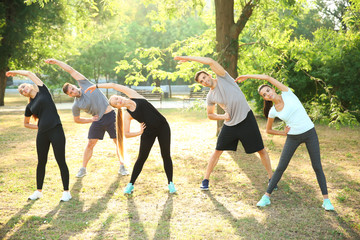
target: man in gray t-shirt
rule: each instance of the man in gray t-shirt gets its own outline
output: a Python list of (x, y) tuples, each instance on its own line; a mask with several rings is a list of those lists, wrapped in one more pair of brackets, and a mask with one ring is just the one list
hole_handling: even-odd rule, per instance
[[(63, 92), (74, 99), (74, 103), (72, 107), (72, 111), (75, 122), (80, 124), (91, 123), (88, 135), (88, 143), (84, 153), (82, 166), (75, 177), (82, 177), (86, 175), (86, 168), (88, 163), (92, 156), (93, 150), (98, 140), (102, 140), (106, 131), (115, 144), (117, 156), (119, 160), (120, 164), (119, 174), (128, 175), (128, 173), (122, 161), (121, 160), (117, 146), (116, 129), (115, 125), (116, 121), (116, 117), (113, 108), (109, 105), (108, 100), (104, 94), (97, 88), (93, 93), (85, 93), (86, 89), (93, 84), (81, 74), (65, 63), (54, 59), (49, 59), (44, 62), (51, 64), (55, 64), (57, 65), (69, 73), (77, 81), (81, 88), (69, 83), (65, 83), (63, 87)], [(93, 116), (90, 118), (80, 117), (80, 111), (82, 110)]]
[[(213, 72), (216, 74), (217, 78), (213, 79), (211, 75), (205, 71), (201, 71), (196, 74), (195, 80), (202, 85), (210, 88), (207, 98), (207, 114), (209, 119), (214, 120), (224, 120), (224, 124), (218, 137), (216, 149), (210, 158), (201, 188), (203, 190), (209, 190), (209, 179), (210, 175), (217, 163), (223, 151), (228, 150), (236, 151), (238, 143), (240, 140), (247, 154), (258, 152), (262, 162), (268, 174), (269, 180), (272, 176), (272, 172), (270, 160), (267, 152), (264, 147), (260, 132), (254, 116), (249, 106), (243, 93), (235, 81), (225, 70), (219, 63), (210, 58), (204, 57), (178, 56), (174, 60), (180, 60), (180, 62), (193, 61), (209, 65)], [(226, 113), (220, 114), (215, 113), (215, 107), (217, 103)]]

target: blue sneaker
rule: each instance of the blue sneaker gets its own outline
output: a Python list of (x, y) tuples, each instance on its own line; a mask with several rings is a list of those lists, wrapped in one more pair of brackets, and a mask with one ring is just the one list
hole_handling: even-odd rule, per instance
[(204, 179), (202, 182), (202, 185), (200, 186), (201, 190), (207, 191), (208, 189), (209, 191), (209, 180), (208, 179)]
[(330, 211), (334, 211), (334, 208), (330, 201), (330, 199), (324, 199), (322, 206), (325, 210)]
[[(278, 186), (277, 183), (273, 190), (278, 190)], [(270, 177), (268, 184), (269, 186), (271, 179)]]
[(169, 190), (169, 194), (170, 192), (171, 194), (176, 192), (176, 189), (173, 183), (174, 182), (170, 182), (168, 186)]
[(132, 183), (128, 183), (125, 189), (124, 190), (124, 194), (131, 194), (133, 191), (134, 187)]
[(259, 207), (264, 207), (271, 204), (270, 197), (266, 196), (268, 195), (263, 195), (259, 202), (255, 205)]

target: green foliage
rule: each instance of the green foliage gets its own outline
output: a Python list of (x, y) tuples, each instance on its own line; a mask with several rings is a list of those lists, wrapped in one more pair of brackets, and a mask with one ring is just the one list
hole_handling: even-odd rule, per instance
[[(356, 125), (359, 120), (359, 114), (360, 98), (356, 97), (356, 92), (360, 91), (358, 66), (359, 56), (359, 33), (350, 31), (335, 31), (329, 28), (320, 28), (312, 33), (312, 37), (301, 35), (296, 38), (298, 22), (305, 18), (297, 14), (297, 23), (292, 20), (283, 21), (276, 17), (283, 14), (267, 10), (267, 17), (272, 19), (270, 23), (254, 17), (252, 31), (246, 31), (241, 37), (240, 49), (242, 56), (239, 60), (239, 70), (240, 74), (253, 73), (265, 73), (274, 77), (294, 89), (296, 94), (304, 104), (313, 120), (336, 126), (343, 125)], [(256, 88), (263, 82), (249, 80), (240, 85), (248, 99), (256, 99), (256, 110), (260, 110), (262, 106), (262, 99), (257, 95)], [(263, 30), (252, 32), (256, 28), (260, 28)], [(294, 31), (284, 31), (284, 29), (294, 29)]]

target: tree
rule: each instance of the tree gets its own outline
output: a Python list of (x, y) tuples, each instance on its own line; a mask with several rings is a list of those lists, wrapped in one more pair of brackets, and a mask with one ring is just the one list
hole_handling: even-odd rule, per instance
[[(5, 72), (10, 69), (19, 68), (28, 69), (38, 73), (42, 73), (41, 66), (45, 65), (43, 59), (50, 57), (56, 57), (73, 52), (73, 45), (68, 43), (74, 42), (72, 36), (72, 29), (68, 27), (74, 22), (75, 16), (79, 21), (84, 15), (79, 14), (74, 16), (74, 11), (73, 6), (67, 5), (65, 0), (60, 0), (56, 2), (39, 1), (39, 4), (26, 5), (23, 0), (6, 0), (0, 2), (0, 40), (0, 106), (4, 105), (5, 90), (6, 84)], [(84, 5), (80, 4), (75, 7), (83, 9)], [(32, 0), (27, 2), (37, 2)]]
[(5, 0), (0, 2), (0, 20), (4, 23), (0, 25), (0, 41), (0, 57), (0, 106), (4, 106), (4, 102), (6, 83), (7, 78), (6, 78), (5, 74), (10, 68), (10, 60), (12, 56), (14, 56), (16, 51), (21, 51), (25, 49), (22, 46), (25, 40), (31, 36), (33, 32), (27, 28), (29, 24), (33, 24), (34, 19), (36, 18), (35, 15), (39, 10), (34, 6), (29, 7), (25, 5), (23, 0)]

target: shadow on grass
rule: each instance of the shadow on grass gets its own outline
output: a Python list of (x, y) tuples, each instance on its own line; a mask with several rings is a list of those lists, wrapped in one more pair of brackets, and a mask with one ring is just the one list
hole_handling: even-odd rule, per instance
[(243, 150), (241, 147), (240, 150), (235, 151), (237, 152), (231, 151), (226, 152), (232, 157), (234, 161), (239, 167), (247, 176), (250, 180), (252, 184), (255, 189), (261, 192), (265, 192), (264, 187), (267, 186), (268, 180), (268, 176), (265, 168), (262, 164), (261, 159), (258, 158), (255, 153), (253, 154), (246, 154)]
[(6, 234), (10, 231), (11, 231), (14, 226), (20, 221), (23, 215), (27, 215), (26, 214), (31, 208), (35, 201), (31, 201), (28, 203), (12, 217), (11, 218), (0, 230), (0, 239), (4, 239)]
[(106, 235), (104, 235), (109, 229), (111, 225), (111, 224), (114, 220), (116, 215), (112, 214), (109, 215), (111, 216), (108, 216), (106, 220), (103, 224), (103, 225), (99, 231), (98, 232), (97, 236), (92, 239), (100, 240), (105, 239), (106, 239)]
[[(316, 199), (316, 191), (320, 191), (320, 188), (317, 183), (316, 178), (316, 173), (313, 171), (314, 182), (315, 180), (317, 188), (305, 183), (301, 176), (302, 175), (292, 174), (286, 171), (278, 183), (279, 187), (279, 190), (272, 193), (272, 206), (275, 207), (276, 205), (280, 208), (292, 211), (293, 206), (297, 206), (304, 209), (309, 208), (309, 211), (316, 211), (316, 214), (320, 216), (324, 219), (329, 216), (339, 225), (354, 239), (360, 239), (360, 235), (354, 230), (354, 226), (351, 226), (351, 222), (344, 220), (336, 211), (327, 213), (321, 208), (322, 200)], [(262, 193), (258, 196), (255, 196), (257, 201), (261, 198), (262, 194), (266, 192), (267, 184), (263, 183), (262, 179), (266, 180), (265, 176), (266, 172), (261, 163), (260, 159), (253, 160), (257, 156), (250, 157), (246, 157), (244, 153), (236, 152), (230, 152), (229, 154), (251, 181), (254, 187)], [(341, 172), (335, 172), (336, 176), (347, 182), (347, 176), (340, 173)], [(291, 185), (299, 185), (295, 188), (301, 188), (300, 192), (291, 189)], [(249, 168), (249, 164), (256, 164), (257, 162), (259, 166), (253, 168)], [(359, 189), (359, 183), (353, 183), (352, 181), (351, 185)], [(338, 228), (330, 227), (334, 233), (338, 232)], [(309, 165), (311, 166), (310, 156), (307, 156)], [(335, 199), (335, 194), (332, 196), (330, 191), (330, 199)], [(336, 165), (332, 165), (331, 169), (336, 169)], [(295, 167), (291, 166), (291, 160), (288, 167)], [(325, 176), (330, 179), (325, 171)], [(313, 210), (313, 206), (316, 206), (316, 210)], [(337, 210), (337, 206), (335, 204), (335, 210)], [(311, 212), (307, 213), (311, 216)], [(258, 177), (263, 175), (265, 177)], [(294, 214), (298, 214), (296, 211)]]
[[(72, 236), (79, 234), (88, 227), (92, 221), (97, 219), (107, 208), (107, 204), (112, 197), (119, 185), (120, 176), (118, 176), (110, 186), (104, 196), (99, 199), (85, 211), (83, 211), (84, 202), (79, 201), (79, 196), (82, 186), (82, 178), (77, 178), (77, 180), (70, 191), (73, 195), (73, 199), (65, 203), (61, 202), (51, 211), (43, 217), (32, 216), (25, 222), (21, 228), (17, 230), (15, 234), (9, 239), (23, 239), (23, 236), (30, 236), (36, 238), (44, 237), (46, 240), (46, 235), (47, 231), (53, 235), (56, 230), (56, 234), (61, 239), (68, 239)], [(62, 229), (67, 229), (67, 232), (59, 232)], [(42, 226), (45, 224), (51, 224), (51, 226)], [(113, 218), (109, 219), (111, 223)]]
[(128, 213), (128, 217), (130, 222), (128, 239), (149, 239), (145, 231), (145, 229), (143, 225), (140, 221), (140, 219), (136, 204), (135, 203), (132, 195), (129, 195), (127, 201)]
[(167, 199), (164, 205), (164, 208), (160, 219), (158, 223), (154, 238), (155, 239), (170, 239), (170, 225), (173, 209), (173, 195), (171, 194), (169, 194)]
[(259, 224), (257, 220), (253, 217), (238, 218), (234, 217), (231, 211), (229, 210), (221, 203), (214, 197), (210, 191), (204, 191), (204, 192), (209, 198), (212, 202), (216, 209), (222, 216), (225, 219), (229, 222), (234, 230), (234, 233), (240, 237), (244, 238), (244, 237), (248, 239), (250, 231), (245, 234), (243, 233), (242, 229), (248, 229), (246, 228), (252, 229), (252, 233), (255, 235), (251, 237), (251, 239), (255, 239), (259, 236), (257, 235), (258, 231), (253, 231), (254, 227), (254, 226), (258, 226), (255, 228), (259, 228), (263, 229), (263, 225)]

